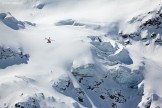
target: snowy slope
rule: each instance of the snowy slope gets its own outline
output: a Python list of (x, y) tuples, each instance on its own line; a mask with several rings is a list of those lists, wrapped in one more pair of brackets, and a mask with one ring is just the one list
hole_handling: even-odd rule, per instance
[[(162, 0), (138, 0), (134, 1), (126, 0), (45, 0), (0, 0), (0, 79), (0, 108), (85, 108), (83, 107), (92, 108), (158, 108), (162, 107), (162, 88), (160, 84), (162, 80), (162, 62), (161, 58), (162, 48), (162, 37)], [(49, 36), (53, 41), (49, 44), (45, 38), (49, 38)]]

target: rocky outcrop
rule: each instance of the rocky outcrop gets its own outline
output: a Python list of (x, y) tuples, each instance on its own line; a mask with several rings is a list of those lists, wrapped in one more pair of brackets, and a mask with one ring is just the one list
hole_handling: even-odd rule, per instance
[(17, 30), (21, 29), (25, 29), (27, 25), (34, 26), (37, 24), (26, 21), (21, 21), (17, 20), (14, 16), (11, 15), (11, 13), (0, 13), (0, 22), (1, 20), (4, 24), (12, 29)]
[(100, 25), (92, 24), (88, 23), (90, 24), (86, 23), (88, 24), (80, 22), (73, 19), (64, 19), (66, 20), (62, 20), (54, 24), (57, 26), (68, 26), (66, 25), (73, 26), (80, 26), (91, 29), (97, 30), (101, 28), (101, 26)]
[(119, 34), (123, 39), (123, 43), (126, 44), (130, 44), (131, 42), (131, 40), (140, 41), (142, 41), (145, 45), (149, 45), (150, 43), (154, 43), (156, 45), (161, 45), (162, 43), (162, 38), (161, 40), (162, 35), (162, 31), (161, 33), (162, 27), (162, 7), (158, 8), (154, 10), (144, 14), (139, 15), (136, 17), (134, 17), (126, 24), (134, 26), (135, 25), (137, 29), (131, 33), (129, 32), (125, 32), (125, 28), (123, 28), (123, 29)]
[(22, 64), (23, 63), (27, 64), (27, 62), (29, 59), (29, 55), (28, 54), (24, 54), (22, 50), (20, 49), (19, 49), (16, 51), (10, 48), (6, 48), (0, 47), (0, 68), (2, 68), (2, 69), (7, 67), (10, 66), (17, 64)]

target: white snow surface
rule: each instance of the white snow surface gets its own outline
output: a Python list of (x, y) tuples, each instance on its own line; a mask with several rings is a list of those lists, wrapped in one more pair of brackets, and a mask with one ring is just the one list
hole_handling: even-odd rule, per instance
[[(0, 73), (0, 108), (69, 108), (131, 108), (138, 108), (162, 108), (162, 87), (160, 83), (162, 80), (162, 61), (161, 56), (162, 50), (162, 46), (152, 43), (157, 40), (160, 40), (162, 35), (161, 28), (157, 30), (153, 28), (149, 27), (143, 29), (139, 32), (139, 26), (149, 19), (154, 17), (152, 14), (145, 17), (139, 16), (157, 9), (162, 5), (162, 0), (79, 0), (0, 0)], [(140, 39), (146, 39), (141, 41), (134, 39), (126, 38), (127, 41), (131, 41), (131, 44), (126, 45), (122, 43), (123, 39), (119, 35), (120, 32), (127, 34), (138, 32), (140, 33)], [(138, 16), (143, 20), (136, 23), (128, 23), (131, 19)], [(149, 37), (151, 32), (157, 32), (157, 37), (153, 39)], [(53, 41), (48, 44), (46, 38), (50, 37)]]

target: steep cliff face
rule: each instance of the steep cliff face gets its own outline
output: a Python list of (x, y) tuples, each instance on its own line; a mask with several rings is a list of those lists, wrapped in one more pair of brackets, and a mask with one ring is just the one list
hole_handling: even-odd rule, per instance
[[(152, 44), (152, 43), (156, 45), (161, 45), (162, 43), (161, 37), (162, 33), (161, 31), (162, 25), (162, 14), (161, 5), (160, 5), (154, 10), (146, 12), (148, 13), (141, 14), (137, 16), (132, 18), (131, 20), (127, 22), (127, 24), (125, 28), (123, 28), (119, 34), (120, 34), (126, 44), (127, 41), (135, 40), (137, 41), (141, 41), (146, 45)], [(130, 27), (128, 26), (133, 26), (134, 30), (129, 30), (129, 28), (127, 28), (127, 26)]]
[[(146, 13), (138, 15), (139, 16), (134, 17), (129, 21), (127, 22), (128, 26), (132, 26), (131, 25), (135, 28), (134, 31), (130, 32), (127, 30), (129, 30), (127, 27), (122, 29), (120, 33), (120, 35), (122, 38), (122, 43), (128, 45), (130, 45), (130, 47), (135, 48), (132, 46), (136, 46), (136, 47), (139, 51), (135, 51), (139, 53), (140, 57), (141, 55), (144, 59), (144, 61), (143, 61), (145, 69), (143, 74), (145, 75), (143, 83), (142, 81), (143, 90), (144, 90), (142, 99), (138, 106), (142, 108), (148, 107), (149, 108), (157, 107), (157, 108), (161, 107), (161, 92), (158, 90), (161, 90), (161, 86), (160, 88), (156, 83), (162, 78), (159, 77), (161, 73), (161, 62), (160, 57), (162, 41), (162, 20), (161, 13), (162, 15), (161, 5), (159, 4), (155, 9), (151, 10)], [(137, 45), (136, 42), (139, 43), (141, 44), (139, 45)], [(131, 51), (132, 51), (131, 48), (127, 48)]]

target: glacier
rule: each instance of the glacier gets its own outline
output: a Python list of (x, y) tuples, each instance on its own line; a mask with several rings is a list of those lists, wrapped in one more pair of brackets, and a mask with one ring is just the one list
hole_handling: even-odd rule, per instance
[[(162, 48), (162, 0), (137, 0), (135, 1), (125, 0), (44, 0), (0, 0), (0, 85), (0, 108), (162, 108), (162, 87), (159, 85), (162, 80), (162, 62), (161, 58)], [(48, 44), (46, 39), (50, 37), (52, 41)]]

